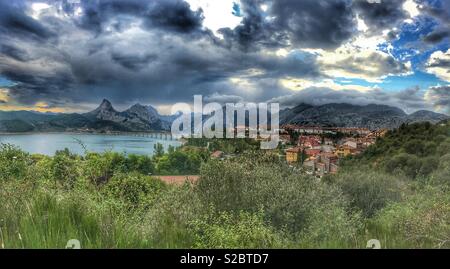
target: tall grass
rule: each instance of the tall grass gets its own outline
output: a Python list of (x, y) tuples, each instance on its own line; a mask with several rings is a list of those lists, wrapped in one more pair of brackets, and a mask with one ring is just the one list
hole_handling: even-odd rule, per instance
[(92, 202), (84, 195), (69, 194), (63, 196), (56, 193), (48, 193), (37, 190), (23, 190), (9, 188), (15, 192), (13, 196), (5, 194), (5, 189), (1, 190), (0, 221), (1, 236), (0, 238), (2, 247), (6, 248), (57, 249), (65, 248), (69, 239), (79, 239), (83, 248), (151, 248), (151, 243), (134, 231), (132, 226), (114, 216), (111, 211), (100, 209), (96, 206), (88, 205)]

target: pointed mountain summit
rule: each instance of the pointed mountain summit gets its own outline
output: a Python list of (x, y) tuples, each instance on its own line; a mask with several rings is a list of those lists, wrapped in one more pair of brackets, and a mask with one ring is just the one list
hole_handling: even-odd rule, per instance
[(111, 102), (109, 100), (105, 99), (104, 98), (102, 102), (99, 107), (99, 108), (104, 109), (110, 110), (114, 110), (114, 109)]
[(109, 100), (105, 99), (103, 99), (102, 103), (94, 110), (88, 113), (89, 114), (93, 114), (97, 115), (102, 113), (103, 112), (117, 112), (113, 107), (111, 102)]
[(101, 120), (117, 122), (120, 122), (126, 119), (118, 112), (114, 109), (110, 101), (106, 99), (104, 99), (98, 108), (86, 114), (87, 116), (94, 117), (97, 119)]

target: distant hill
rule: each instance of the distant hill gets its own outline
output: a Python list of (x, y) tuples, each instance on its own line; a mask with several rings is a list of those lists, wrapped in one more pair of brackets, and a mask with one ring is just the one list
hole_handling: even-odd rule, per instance
[(29, 132), (34, 130), (34, 126), (25, 121), (18, 119), (14, 119), (16, 120), (0, 120), (0, 132), (15, 132), (19, 133), (24, 132)]
[[(115, 110), (111, 102), (105, 99), (95, 110), (82, 114), (61, 114), (43, 113), (28, 111), (22, 111), (0, 112), (0, 132), (28, 132), (32, 131), (45, 132), (52, 131), (56, 132), (89, 130), (98, 132), (113, 131), (131, 132), (136, 131), (169, 131), (172, 123), (178, 115), (168, 116), (160, 115), (154, 107), (136, 104), (124, 111)], [(360, 106), (348, 104), (328, 104), (320, 106), (315, 106), (307, 104), (301, 104), (293, 108), (282, 110), (280, 114), (280, 124), (298, 124), (310, 126), (349, 127), (363, 127), (371, 129), (386, 128), (390, 129), (398, 127), (404, 123), (428, 122), (435, 123), (449, 119), (449, 116), (429, 111), (419, 111), (409, 115), (399, 108), (383, 105), (374, 105)]]
[(429, 121), (430, 122), (435, 123), (443, 121), (450, 119), (450, 117), (446, 115), (437, 113), (431, 111), (421, 110), (409, 115), (408, 118), (408, 123), (425, 122)]
[(87, 130), (94, 131), (120, 131), (124, 132), (143, 131), (166, 131), (170, 130), (172, 117), (159, 115), (156, 109), (150, 106), (145, 106), (137, 104), (125, 111), (121, 112), (115, 110), (110, 102), (105, 99), (98, 108), (90, 112), (82, 114), (53, 114), (28, 111), (22, 111), (0, 112), (0, 132), (7, 132), (54, 131), (58, 132)]
[(427, 122), (436, 123), (445, 120), (450, 118), (443, 114), (436, 113), (429, 111), (419, 111), (410, 115), (406, 114), (402, 109), (385, 105), (378, 105), (372, 104), (365, 106), (361, 106), (349, 104), (328, 104), (320, 106), (314, 106), (307, 104), (301, 104), (293, 108), (284, 110), (280, 112), (280, 120), (281, 124), (297, 124), (311, 126), (344, 127), (362, 127), (372, 129), (376, 129), (385, 128), (390, 129), (398, 127), (404, 123)]

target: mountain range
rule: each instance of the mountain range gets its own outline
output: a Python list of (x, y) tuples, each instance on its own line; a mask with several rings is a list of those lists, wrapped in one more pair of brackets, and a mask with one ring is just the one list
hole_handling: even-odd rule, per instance
[(90, 131), (99, 132), (114, 131), (125, 132), (148, 131), (169, 131), (175, 116), (166, 116), (160, 115), (154, 107), (137, 104), (122, 112), (115, 110), (110, 101), (105, 99), (98, 108), (90, 112), (81, 114), (74, 113), (72, 114), (58, 114), (42, 113), (27, 111), (22, 111), (0, 112), (0, 132), (53, 132), (76, 131)]
[(398, 108), (390, 106), (372, 104), (363, 106), (341, 103), (343, 104), (327, 104), (319, 106), (315, 106), (307, 104), (301, 104), (293, 108), (282, 110), (280, 113), (280, 124), (296, 124), (310, 126), (335, 127), (356, 127), (367, 128), (372, 130), (385, 128), (388, 129), (396, 128), (405, 123), (426, 122), (437, 123), (449, 119), (450, 117), (446, 115), (424, 110), (409, 114)]
[[(172, 123), (176, 119), (177, 115), (170, 116), (160, 115), (154, 107), (137, 104), (124, 111), (115, 110), (111, 102), (105, 99), (98, 108), (90, 112), (81, 114), (43, 113), (28, 111), (0, 111), (0, 132), (57, 132), (80, 131), (105, 132), (110, 131), (129, 132), (152, 131), (169, 131)], [(280, 124), (298, 124), (310, 126), (343, 127), (362, 127), (372, 129), (388, 128), (389, 129), (398, 127), (402, 124), (427, 121), (433, 123), (437, 123), (450, 118), (446, 115), (424, 110), (409, 114), (398, 108), (384, 105), (377, 105), (373, 104), (365, 106), (346, 104), (329, 104), (318, 106), (306, 104), (301, 104), (297, 106), (280, 111)]]

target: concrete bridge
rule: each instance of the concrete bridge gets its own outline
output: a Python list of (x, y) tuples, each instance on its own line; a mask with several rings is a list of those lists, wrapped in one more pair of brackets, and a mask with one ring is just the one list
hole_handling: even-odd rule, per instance
[(143, 137), (161, 140), (171, 141), (175, 141), (178, 140), (174, 138), (171, 133), (167, 132), (131, 132), (129, 133), (109, 133), (106, 135), (112, 135), (117, 136), (121, 135), (139, 137)]

